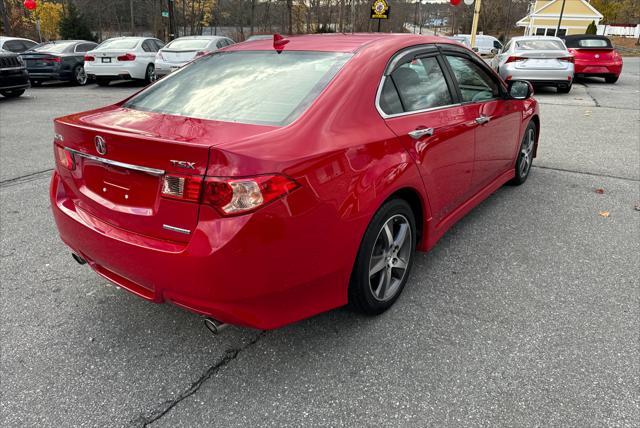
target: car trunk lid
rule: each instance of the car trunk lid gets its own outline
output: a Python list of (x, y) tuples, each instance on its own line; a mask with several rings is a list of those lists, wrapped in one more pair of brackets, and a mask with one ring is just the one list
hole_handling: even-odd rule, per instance
[(199, 51), (195, 50), (162, 50), (161, 53), (164, 59), (169, 62), (174, 63), (184, 63), (193, 60), (196, 56)]
[(517, 51), (516, 53), (518, 58), (522, 58), (522, 60), (517, 61), (516, 68), (521, 69), (533, 69), (537, 70), (552, 69), (563, 69), (567, 68), (567, 60), (562, 60), (571, 56), (568, 51), (560, 50), (538, 50), (536, 51)]
[(41, 69), (47, 69), (54, 68), (60, 63), (61, 59), (60, 57), (54, 54), (48, 53), (39, 53), (31, 52), (20, 55), (25, 62), (28, 70)]
[(119, 108), (71, 116), (56, 120), (56, 132), (63, 139), (62, 146), (74, 155), (75, 169), (67, 172), (60, 165), (61, 176), (77, 208), (114, 226), (150, 237), (186, 243), (197, 224), (199, 205), (197, 201), (191, 202), (162, 196), (164, 181), (179, 177), (198, 179), (206, 174), (210, 146), (235, 138), (241, 138), (267, 131), (270, 127), (208, 121)]
[(613, 48), (575, 48), (571, 50), (576, 54), (576, 59), (584, 60), (605, 61), (610, 61), (614, 60), (615, 56)]

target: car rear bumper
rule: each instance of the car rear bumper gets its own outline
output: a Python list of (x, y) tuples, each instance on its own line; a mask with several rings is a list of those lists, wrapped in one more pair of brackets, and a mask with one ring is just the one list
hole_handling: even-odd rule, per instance
[(544, 82), (551, 84), (554, 82), (565, 84), (570, 84), (574, 77), (574, 68), (573, 64), (568, 65), (565, 69), (529, 69), (517, 68), (515, 63), (508, 63), (500, 67), (500, 74), (503, 79), (508, 80), (527, 80), (532, 82)]
[(606, 76), (611, 75), (620, 76), (622, 69), (622, 63), (604, 63), (582, 62), (576, 61), (575, 68), (575, 74), (583, 76)]
[(173, 63), (162, 61), (155, 61), (155, 71), (156, 75), (160, 77), (165, 76), (183, 67), (187, 63)]
[(29, 78), (32, 80), (61, 80), (65, 81), (67, 80), (71, 80), (72, 76), (71, 72), (33, 72), (29, 71)]
[(121, 63), (115, 64), (91, 64), (91, 62), (85, 62), (85, 71), (88, 76), (97, 77), (104, 77), (116, 79), (121, 78), (144, 79), (146, 75), (146, 65), (132, 61), (131, 64), (125, 64)]
[(28, 72), (23, 68), (18, 69), (0, 69), (0, 90), (16, 90), (25, 89), (30, 86)]
[[(336, 268), (310, 268), (311, 264), (318, 266), (312, 255), (303, 257), (309, 262), (301, 262), (300, 245), (306, 245), (297, 233), (287, 232), (274, 214), (277, 209), (272, 205), (264, 210), (275, 210), (257, 220), (253, 214), (227, 218), (203, 214), (188, 243), (177, 243), (140, 235), (114, 227), (78, 208), (67, 194), (67, 190), (56, 170), (52, 177), (50, 192), (53, 214), (62, 240), (78, 255), (85, 259), (95, 272), (121, 287), (147, 300), (158, 303), (169, 301), (194, 312), (209, 316), (224, 322), (262, 329), (272, 329), (345, 304), (351, 263)], [(273, 221), (271, 235), (264, 226), (265, 217)]]

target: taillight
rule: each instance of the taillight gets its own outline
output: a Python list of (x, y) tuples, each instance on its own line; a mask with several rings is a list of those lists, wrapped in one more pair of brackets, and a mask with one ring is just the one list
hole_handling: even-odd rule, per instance
[(50, 56), (51, 57), (46, 57), (42, 60), (45, 62), (52, 62), (59, 63), (61, 62), (61, 58), (60, 57)]
[(286, 195), (300, 186), (293, 180), (281, 175), (262, 175), (248, 178), (230, 178), (210, 177), (206, 178), (202, 198), (202, 203), (211, 205), (223, 215), (232, 215), (241, 214), (253, 211), (277, 199)]
[(509, 56), (505, 62), (505, 63), (518, 62), (520, 61), (524, 61), (528, 58), (513, 56)]
[(162, 196), (169, 198), (182, 200), (184, 201), (197, 202), (199, 201), (203, 178), (200, 176), (190, 176), (166, 175), (163, 181), (162, 192)]
[(69, 170), (73, 170), (75, 167), (75, 161), (73, 155), (70, 151), (66, 150), (62, 146), (55, 145), (55, 152), (58, 163), (64, 167)]
[(86, 55), (84, 57), (84, 61), (86, 62), (90, 62), (95, 61), (95, 57), (94, 56)]
[(565, 57), (557, 58), (561, 61), (569, 62), (571, 63), (575, 63), (575, 57), (573, 56), (569, 56)]
[(120, 61), (133, 61), (137, 58), (136, 57), (135, 55), (131, 53), (127, 53), (126, 55), (122, 55), (117, 57), (117, 60)]

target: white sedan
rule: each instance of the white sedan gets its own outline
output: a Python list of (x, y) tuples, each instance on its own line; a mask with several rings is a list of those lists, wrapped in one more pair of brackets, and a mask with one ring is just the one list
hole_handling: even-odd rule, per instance
[(235, 43), (234, 41), (226, 37), (218, 36), (188, 36), (181, 37), (170, 42), (161, 49), (156, 56), (155, 65), (156, 76), (159, 78), (163, 77), (180, 68), (196, 58), (205, 54)]
[(155, 59), (157, 52), (165, 45), (159, 40), (154, 38), (140, 37), (119, 37), (106, 40), (96, 48), (85, 55), (84, 64), (85, 70), (89, 78), (94, 78), (99, 85), (104, 86), (108, 85), (112, 80), (129, 79), (143, 80), (150, 83), (155, 75)]

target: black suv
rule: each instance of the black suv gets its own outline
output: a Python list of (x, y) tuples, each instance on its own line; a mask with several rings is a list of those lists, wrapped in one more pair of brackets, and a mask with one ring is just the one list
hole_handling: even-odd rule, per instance
[(18, 97), (23, 94), (26, 89), (30, 86), (29, 80), (29, 76), (24, 63), (18, 54), (0, 49), (0, 94), (6, 97), (11, 98)]

